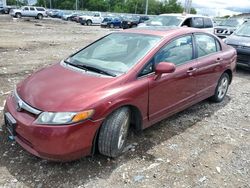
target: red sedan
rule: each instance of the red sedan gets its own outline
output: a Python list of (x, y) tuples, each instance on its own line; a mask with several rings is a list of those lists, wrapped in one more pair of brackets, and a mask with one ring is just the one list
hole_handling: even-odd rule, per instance
[(110, 34), (96, 41), (57, 64), (41, 70), (35, 73), (21, 82), (7, 99), (4, 114), (5, 124), (10, 133), (21, 146), (31, 153), (42, 158), (61, 161), (72, 160), (88, 155), (97, 150), (102, 154), (111, 157), (116, 157), (121, 154), (126, 143), (129, 127), (133, 127), (136, 130), (142, 130), (167, 117), (205, 99), (209, 98), (216, 102), (221, 102), (224, 98), (232, 79), (236, 63), (236, 50), (226, 45), (214, 35), (197, 29), (185, 28), (140, 28)]

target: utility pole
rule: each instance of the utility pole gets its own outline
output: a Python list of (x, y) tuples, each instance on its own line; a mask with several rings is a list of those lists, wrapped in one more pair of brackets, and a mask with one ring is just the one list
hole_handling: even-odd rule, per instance
[(191, 10), (192, 0), (185, 0), (185, 13), (189, 14)]
[(52, 9), (52, 0), (50, 0), (50, 9)]
[(148, 13), (148, 0), (146, 0), (145, 15), (149, 14)]
[(78, 0), (76, 0), (75, 4), (76, 2), (76, 10), (78, 10)]

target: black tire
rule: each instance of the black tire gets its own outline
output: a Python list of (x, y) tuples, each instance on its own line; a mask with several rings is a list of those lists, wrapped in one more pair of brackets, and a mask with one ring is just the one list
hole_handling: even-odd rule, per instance
[(126, 144), (126, 141), (129, 129), (130, 121), (130, 111), (128, 107), (123, 107), (115, 111), (110, 115), (107, 118), (103, 123), (99, 133), (98, 144), (98, 148), (100, 153), (106, 156), (111, 157), (117, 157), (122, 154), (122, 152)]
[(21, 13), (16, 13), (15, 16), (17, 18), (21, 18)]
[(86, 23), (89, 27), (90, 26), (92, 25), (92, 21), (91, 20), (87, 20)]
[(39, 19), (43, 19), (43, 15), (42, 14), (38, 14), (37, 17)]
[(230, 81), (229, 75), (227, 73), (223, 73), (219, 80), (214, 94), (211, 98), (212, 101), (218, 103), (222, 101), (225, 97), (228, 90), (229, 85)]

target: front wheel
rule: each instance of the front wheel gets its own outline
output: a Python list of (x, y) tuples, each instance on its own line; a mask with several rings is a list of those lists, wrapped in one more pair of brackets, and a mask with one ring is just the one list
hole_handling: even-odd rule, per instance
[(39, 19), (43, 19), (43, 15), (42, 14), (38, 14), (37, 17)]
[(110, 24), (110, 28), (114, 28), (114, 24)]
[(211, 97), (211, 100), (214, 102), (219, 102), (223, 101), (224, 97), (225, 97), (228, 90), (229, 85), (230, 81), (229, 75), (227, 73), (223, 73), (218, 82), (217, 87), (216, 87), (214, 96)]
[(128, 107), (123, 107), (113, 112), (104, 122), (100, 130), (98, 142), (98, 148), (100, 153), (109, 157), (116, 157), (120, 155), (121, 155), (125, 145), (128, 133), (130, 122), (130, 111)]
[(87, 20), (87, 22), (86, 22), (88, 26), (91, 26), (92, 25), (92, 21), (91, 20)]
[(16, 18), (21, 18), (21, 13), (17, 13), (15, 14)]

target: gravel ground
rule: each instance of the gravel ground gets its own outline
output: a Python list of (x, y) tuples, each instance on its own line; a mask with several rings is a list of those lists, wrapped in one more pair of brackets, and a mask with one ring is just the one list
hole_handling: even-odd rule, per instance
[(14, 20), (8, 16), (0, 15), (0, 187), (36, 187), (40, 188), (47, 187), (138, 187), (219, 187), (246, 188), (250, 187), (250, 71), (242, 69), (238, 70), (233, 82), (225, 99), (222, 103), (218, 104), (211, 103), (206, 100), (186, 110), (158, 123), (139, 134), (131, 133), (126, 154), (116, 159), (111, 159), (97, 154), (93, 157), (86, 157), (70, 163), (56, 163), (43, 160), (31, 155), (25, 151), (17, 144), (8, 139), (8, 135), (3, 125), (3, 107), (6, 96), (13, 88), (15, 84), (36, 70), (57, 62), (94, 40), (112, 31), (107, 29), (102, 29), (97, 26), (89, 27), (63, 21), (46, 19), (41, 21), (35, 20)]

